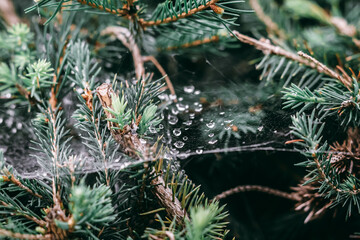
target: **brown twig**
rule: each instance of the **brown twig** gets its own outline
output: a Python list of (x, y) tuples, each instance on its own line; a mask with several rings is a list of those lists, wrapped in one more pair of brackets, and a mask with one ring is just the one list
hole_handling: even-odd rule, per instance
[(6, 22), (9, 26), (20, 23), (21, 21), (19, 17), (17, 15), (14, 8), (13, 4), (11, 0), (2, 0), (1, 4), (0, 5), (0, 12)]
[(288, 193), (278, 190), (263, 186), (257, 185), (243, 185), (228, 190), (221, 193), (215, 196), (214, 199), (218, 200), (223, 199), (227, 197), (236, 193), (242, 192), (255, 191), (261, 192), (292, 200), (296, 201), (300, 200), (298, 196), (292, 193)]
[(123, 27), (115, 26), (111, 26), (102, 31), (101, 35), (111, 34), (113, 35), (123, 43), (123, 45), (129, 49), (132, 55), (135, 69), (136, 77), (137, 79), (141, 79), (144, 75), (145, 73), (145, 69), (144, 69), (142, 57), (140, 49), (136, 43), (135, 40), (128, 29)]
[(255, 11), (256, 14), (260, 20), (264, 23), (267, 28), (267, 30), (270, 34), (273, 33), (280, 37), (280, 39), (286, 39), (287, 37), (284, 31), (281, 29), (279, 27), (268, 15), (267, 16), (258, 2), (258, 0), (250, 0), (249, 2), (251, 6)]
[(144, 78), (145, 73), (144, 62), (151, 61), (159, 71), (164, 77), (171, 94), (176, 95), (175, 90), (172, 84), (170, 79), (167, 75), (165, 71), (158, 61), (157, 61), (155, 57), (151, 56), (142, 56), (140, 49), (136, 43), (135, 40), (127, 28), (120, 27), (116, 26), (111, 26), (113, 27), (108, 27), (102, 31), (102, 34), (112, 34), (123, 43), (123, 45), (129, 49), (132, 55), (133, 60), (137, 79)]
[(264, 54), (271, 54), (281, 56), (293, 61), (317, 70), (320, 73), (326, 74), (332, 78), (337, 79), (346, 87), (350, 90), (352, 82), (353, 81), (349, 81), (348, 76), (339, 74), (314, 58), (302, 52), (298, 52), (298, 54), (295, 54), (284, 49), (278, 46), (272, 45), (269, 40), (257, 40), (248, 36), (242, 34), (236, 31), (233, 31), (234, 35), (236, 36), (239, 41), (255, 46), (258, 49), (264, 52)]
[(142, 57), (143, 62), (151, 61), (159, 71), (165, 79), (167, 86), (170, 91), (171, 94), (175, 96), (176, 94), (175, 90), (172, 83), (170, 79), (163, 68), (160, 64), (155, 57), (151, 56), (146, 56)]
[(52, 238), (53, 237), (49, 234), (44, 235), (38, 234), (37, 235), (29, 234), (15, 233), (11, 231), (3, 229), (0, 228), (0, 236), (3, 236), (15, 239), (19, 239), (34, 240), (51, 240)]
[(206, 9), (210, 7), (210, 5), (212, 5), (218, 2), (220, 0), (212, 0), (208, 2), (207, 1), (206, 5), (201, 5), (196, 8), (189, 10), (188, 13), (184, 12), (175, 16), (169, 17), (162, 20), (151, 21), (147, 21), (143, 19), (139, 19), (139, 23), (144, 27), (154, 26), (158, 25), (172, 22), (188, 17)]

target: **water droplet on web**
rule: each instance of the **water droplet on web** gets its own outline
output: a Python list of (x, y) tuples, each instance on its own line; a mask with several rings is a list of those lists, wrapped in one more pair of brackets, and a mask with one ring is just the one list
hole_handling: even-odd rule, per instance
[(180, 141), (176, 141), (174, 144), (175, 147), (181, 149), (179, 148), (183, 148), (185, 144), (184, 142)]
[(195, 112), (201, 112), (203, 109), (202, 104), (198, 104), (200, 105), (197, 105), (194, 109)]
[(176, 116), (172, 115), (168, 115), (168, 120), (169, 124), (174, 125), (178, 122), (178, 118)]
[(14, 133), (18, 132), (17, 131), (17, 129), (16, 128), (12, 128), (11, 132)]
[(212, 145), (216, 143), (217, 143), (218, 140), (217, 139), (213, 139), (208, 142), (208, 143)]
[(215, 127), (215, 123), (212, 121), (208, 123), (207, 122), (206, 126), (211, 129)]
[(264, 127), (263, 126), (259, 126), (261, 127), (258, 127), (258, 131), (262, 132), (260, 131), (262, 131)]
[(207, 136), (212, 137), (214, 136), (214, 133), (211, 133)]
[(181, 103), (177, 103), (176, 106), (179, 111), (185, 111), (186, 110), (186, 106), (185, 105)]
[(183, 97), (179, 97), (178, 100), (179, 102), (183, 101)]
[(184, 125), (189, 126), (192, 124), (192, 120), (187, 121), (183, 122)]
[(220, 116), (224, 116), (225, 114), (225, 112), (220, 112), (219, 114)]
[(201, 93), (200, 90), (196, 90), (194, 93), (195, 95), (199, 95)]
[(195, 88), (194, 86), (190, 85), (191, 86), (186, 86), (184, 87), (184, 91), (185, 93), (189, 93), (189, 94), (194, 92)]
[(0, 125), (3, 121), (3, 118), (0, 118)]
[(190, 113), (189, 116), (190, 119), (194, 119), (195, 117), (195, 113)]
[(140, 142), (145, 145), (147, 142), (145, 139), (140, 138)]
[(159, 129), (163, 129), (165, 127), (161, 124), (159, 124)]
[(171, 110), (172, 114), (177, 115), (179, 112), (176, 108), (172, 108)]
[(17, 129), (21, 129), (22, 127), (22, 122), (21, 124), (20, 122), (16, 124)]
[(196, 153), (198, 154), (202, 154), (203, 153), (203, 149), (196, 149)]
[(186, 137), (185, 135), (183, 138), (184, 141), (187, 141), (188, 139), (187, 135)]
[(176, 136), (180, 136), (181, 135), (181, 131), (180, 128), (177, 128), (173, 130), (173, 134)]
[(150, 126), (149, 129), (150, 133), (154, 133), (152, 134), (157, 133), (156, 128), (154, 126)]

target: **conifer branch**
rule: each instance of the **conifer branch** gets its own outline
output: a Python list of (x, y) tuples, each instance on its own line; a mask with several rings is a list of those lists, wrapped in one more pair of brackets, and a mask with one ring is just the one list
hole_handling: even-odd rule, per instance
[[(124, 129), (117, 130), (116, 125), (112, 122), (108, 120), (108, 127), (113, 137), (118, 144), (120, 144), (122, 151), (129, 156), (136, 159), (140, 158), (145, 160), (151, 158), (151, 155), (149, 151), (150, 147), (145, 144), (141, 142), (138, 135), (133, 133), (132, 129), (137, 128), (134, 126), (135, 122), (131, 123), (131, 126), (127, 125), (122, 128)], [(165, 186), (165, 182), (162, 176), (158, 175), (151, 181), (151, 185), (155, 188), (153, 188), (154, 194), (157, 198), (162, 206), (166, 209), (167, 213), (172, 217), (177, 217), (176, 220), (181, 226), (184, 222), (184, 220), (187, 216), (185, 210), (181, 206), (180, 202), (173, 193), (170, 189)], [(113, 90), (111, 85), (104, 83), (96, 89), (97, 94), (104, 109), (106, 115), (108, 119), (113, 119), (114, 116), (109, 110), (113, 109), (112, 100), (113, 97), (116, 96)], [(155, 169), (152, 170), (155, 172)]]
[(265, 54), (269, 54), (281, 56), (293, 61), (301, 64), (316, 70), (320, 73), (324, 73), (330, 77), (338, 80), (346, 87), (350, 90), (352, 82), (350, 77), (346, 75), (341, 75), (337, 73), (333, 70), (329, 68), (314, 58), (300, 51), (297, 55), (284, 49), (278, 46), (272, 45), (269, 40), (257, 40), (248, 36), (242, 34), (236, 31), (233, 31), (234, 35), (242, 42), (255, 46), (259, 50), (263, 51)]
[(287, 37), (284, 31), (281, 29), (279, 27), (268, 15), (266, 15), (259, 3), (258, 0), (250, 0), (249, 2), (251, 7), (254, 9), (256, 14), (260, 20), (264, 23), (267, 28), (268, 33), (270, 34), (274, 33), (276, 35), (280, 37), (280, 39), (287, 39)]
[(162, 20), (151, 21), (147, 21), (143, 19), (139, 19), (139, 23), (142, 27), (146, 28), (145, 27), (155, 26), (172, 22), (174, 22), (180, 19), (186, 18), (197, 13), (202, 11), (210, 7), (219, 1), (220, 0), (211, 0), (204, 5), (200, 5), (196, 8), (188, 10), (187, 14), (186, 12), (184, 12), (182, 13), (172, 17), (168, 17)]
[[(29, 220), (30, 220), (34, 222), (39, 225), (39, 226), (44, 227), (46, 226), (46, 222), (37, 218), (33, 216), (31, 216), (23, 212), (18, 211), (20, 210), (15, 209), (15, 213), (19, 216), (22, 216)], [(0, 201), (0, 204), (4, 206), (5, 207), (13, 207), (3, 201)]]
[(99, 4), (97, 4), (93, 3), (88, 0), (75, 0), (78, 2), (84, 5), (87, 5), (93, 8), (113, 14), (118, 15), (126, 15), (128, 14), (128, 10), (126, 9), (113, 9), (107, 8)]
[(21, 183), (19, 179), (18, 179), (11, 173), (6, 169), (4, 169), (2, 170), (5, 175), (6, 176), (2, 176), (4, 182), (10, 182), (34, 196), (39, 197), (37, 198), (42, 198), (42, 196), (34, 192), (29, 188), (25, 186)]
[(223, 192), (215, 196), (214, 199), (219, 200), (226, 198), (231, 195), (242, 192), (255, 191), (261, 192), (280, 197), (295, 201), (297, 201), (301, 198), (293, 193), (289, 193), (285, 192), (275, 189), (263, 186), (257, 185), (241, 185)]

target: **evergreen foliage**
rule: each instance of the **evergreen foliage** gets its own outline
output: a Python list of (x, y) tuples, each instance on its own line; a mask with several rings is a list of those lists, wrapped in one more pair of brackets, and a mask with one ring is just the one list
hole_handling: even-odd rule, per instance
[[(359, 139), (360, 109), (359, 83), (360, 71), (360, 5), (357, 1), (321, 0), (249, 0), (249, 8), (240, 0), (172, 0), (155, 1), (133, 0), (35, 0), (32, 6), (26, 9), (26, 14), (39, 13), (31, 22), (12, 25), (0, 32), (0, 107), (6, 109), (25, 106), (31, 140), (32, 156), (41, 168), (37, 177), (26, 178), (7, 162), (0, 149), (0, 237), (11, 239), (181, 239), (191, 240), (228, 239), (232, 237), (226, 228), (231, 218), (221, 201), (231, 194), (248, 191), (260, 191), (295, 201), (294, 210), (308, 213), (304, 223), (319, 217), (331, 208), (345, 210), (347, 218), (360, 213), (360, 143)], [(200, 186), (190, 180), (169, 148), (163, 124), (167, 117), (168, 106), (178, 100), (169, 77), (154, 56), (158, 54), (181, 54), (192, 57), (202, 53), (224, 55), (224, 49), (232, 49), (250, 45), (263, 52), (264, 58), (254, 60), (263, 82), (259, 84), (233, 84), (199, 96), (198, 110), (192, 111), (178, 103), (187, 113), (200, 115), (206, 124), (199, 128), (199, 137), (223, 144), (226, 153), (232, 141), (239, 147), (245, 136), (252, 136), (262, 131), (268, 112), (266, 107), (282, 99), (283, 110), (291, 115), (291, 138), (285, 144), (294, 144), (306, 160), (297, 164), (306, 168), (307, 173), (289, 193), (257, 185), (240, 186), (221, 193), (212, 199), (206, 196)], [(253, 37), (237, 32), (241, 13), (247, 18)], [(329, 136), (330, 122), (344, 136)], [(117, 62), (122, 56), (129, 65), (125, 67)], [(156, 73), (149, 72), (148, 62), (156, 68)]]

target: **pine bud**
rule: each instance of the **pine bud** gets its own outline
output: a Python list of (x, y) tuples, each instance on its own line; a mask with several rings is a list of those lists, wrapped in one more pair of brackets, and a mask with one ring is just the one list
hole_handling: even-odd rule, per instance
[(217, 14), (223, 14), (224, 13), (224, 9), (214, 4), (211, 4), (210, 6), (213, 11)]

